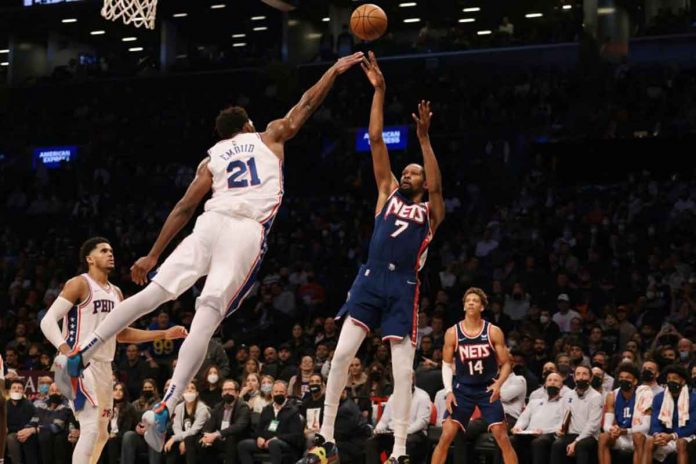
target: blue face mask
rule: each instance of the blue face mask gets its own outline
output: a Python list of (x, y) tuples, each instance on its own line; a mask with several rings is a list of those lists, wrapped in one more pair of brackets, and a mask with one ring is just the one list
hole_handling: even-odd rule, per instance
[(44, 395), (48, 394), (49, 389), (49, 385), (45, 384), (41, 384), (38, 386), (38, 390), (40, 394)]

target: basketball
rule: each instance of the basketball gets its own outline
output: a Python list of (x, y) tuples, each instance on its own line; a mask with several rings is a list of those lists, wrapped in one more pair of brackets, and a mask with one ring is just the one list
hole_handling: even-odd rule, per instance
[(384, 34), (387, 28), (388, 20), (386, 13), (379, 6), (372, 4), (364, 4), (355, 9), (351, 16), (350, 25), (352, 33), (359, 38), (363, 40), (370, 41), (376, 40)]

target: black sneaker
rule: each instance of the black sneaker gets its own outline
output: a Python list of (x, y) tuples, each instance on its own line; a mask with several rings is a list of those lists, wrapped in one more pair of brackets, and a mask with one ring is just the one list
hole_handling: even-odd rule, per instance
[(334, 443), (327, 442), (321, 435), (317, 434), (313, 441), (314, 445), (297, 464), (340, 464), (337, 448)]
[(397, 458), (393, 457), (391, 457), (383, 464), (411, 464), (410, 456), (406, 455), (402, 455)]

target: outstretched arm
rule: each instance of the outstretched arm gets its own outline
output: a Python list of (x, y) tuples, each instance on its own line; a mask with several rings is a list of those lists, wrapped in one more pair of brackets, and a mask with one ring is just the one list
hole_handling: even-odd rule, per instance
[(305, 92), (298, 103), (292, 107), (285, 117), (270, 122), (262, 135), (262, 140), (278, 155), (282, 157), (282, 145), (288, 140), (294, 137), (309, 118), (323, 101), (331, 89), (337, 77), (362, 60), (364, 55), (361, 51), (342, 58), (326, 71), (319, 81)]
[(159, 339), (170, 340), (185, 338), (188, 333), (186, 329), (182, 326), (175, 326), (165, 330), (143, 330), (129, 327), (121, 331), (117, 336), (117, 343), (133, 344), (137, 344), (154, 341)]
[(199, 165), (194, 179), (183, 196), (176, 205), (167, 218), (153, 246), (148, 255), (140, 258), (131, 268), (131, 277), (136, 284), (143, 285), (147, 282), (147, 274), (157, 263), (163, 251), (172, 240), (190, 220), (199, 204), (212, 187), (212, 174), (208, 168), (209, 159), (205, 158)]
[(416, 123), (417, 130), (417, 134), (423, 156), (424, 167), (426, 178), (430, 210), (431, 230), (435, 231), (444, 219), (445, 213), (445, 207), (442, 192), (442, 183), (439, 165), (430, 142), (429, 133), (429, 129), (432, 115), (431, 106), (429, 101), (421, 101), (418, 106), (418, 115), (412, 114), (413, 119)]
[(398, 186), (391, 169), (387, 147), (383, 139), (383, 111), (386, 87), (385, 81), (374, 54), (370, 50), (368, 59), (364, 60), (361, 66), (371, 84), (375, 87), (371, 107), (369, 127), (369, 136), (373, 165), (373, 169), (378, 191), (378, 199), (376, 207), (376, 214), (382, 209), (390, 193)]

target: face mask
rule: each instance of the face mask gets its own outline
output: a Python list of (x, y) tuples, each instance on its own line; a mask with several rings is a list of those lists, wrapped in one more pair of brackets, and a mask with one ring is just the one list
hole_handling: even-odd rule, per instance
[(320, 385), (312, 384), (314, 385), (310, 385), (309, 388), (310, 393), (314, 395), (319, 393), (321, 391), (321, 387)]
[(381, 373), (377, 371), (374, 371), (370, 373), (370, 379), (374, 381), (379, 381), (381, 378)]
[(524, 372), (524, 366), (518, 365), (517, 365), (513, 367), (513, 373), (516, 375), (521, 376)]
[(578, 389), (583, 390), (587, 389), (589, 385), (589, 382), (590, 381), (582, 379), (584, 380), (578, 380), (575, 382)]
[(539, 321), (543, 324), (545, 324), (549, 322), (549, 317), (545, 315), (541, 315), (539, 319)]
[(560, 388), (555, 386), (550, 386), (546, 387), (546, 389), (547, 393), (550, 399), (558, 395), (560, 391)]
[(263, 384), (265, 385), (261, 385), (260, 391), (265, 395), (268, 395), (272, 390), (272, 385), (268, 384)]
[(226, 404), (230, 404), (234, 402), (236, 398), (235, 397), (235, 396), (230, 394), (226, 394), (222, 397)]
[(681, 390), (682, 386), (678, 383), (673, 381), (669, 381), (668, 383), (667, 381), (667, 386), (671, 394), (678, 394)]
[(570, 368), (569, 366), (564, 364), (565, 365), (559, 365), (558, 368), (559, 373), (563, 376), (565, 376), (569, 374)]
[(49, 396), (49, 401), (54, 404), (58, 404), (62, 403), (62, 396), (59, 394), (54, 394)]
[(149, 399), (153, 398), (154, 394), (154, 392), (152, 391), (144, 391), (143, 390), (142, 395), (145, 399)]
[(642, 371), (641, 375), (641, 379), (644, 381), (651, 381), (655, 378), (655, 374), (651, 371), (646, 369)]
[(689, 352), (679, 352), (680, 359), (683, 361), (689, 360), (690, 354)]
[(184, 397), (185, 402), (190, 403), (194, 401), (197, 397), (198, 396), (197, 393), (193, 392), (187, 392), (183, 394), (183, 399)]
[(591, 381), (591, 385), (593, 388), (597, 388), (601, 387), (602, 383), (602, 379), (601, 377), (593, 376)]
[(631, 390), (633, 386), (632, 382), (631, 382), (627, 380), (620, 380), (619, 383), (619, 387), (622, 391), (627, 392)]
[(15, 401), (18, 401), (22, 399), (23, 398), (23, 394), (19, 392), (11, 392), (10, 394), (10, 398)]
[(274, 395), (273, 397), (273, 401), (278, 405), (282, 405), (285, 401), (285, 396), (283, 395)]
[(38, 389), (39, 393), (43, 395), (45, 395), (48, 393), (49, 389), (49, 385), (45, 384), (41, 384)]
[(219, 378), (220, 377), (216, 374), (210, 374), (209, 376), (208, 374), (207, 381), (211, 384), (215, 384), (218, 382)]

